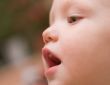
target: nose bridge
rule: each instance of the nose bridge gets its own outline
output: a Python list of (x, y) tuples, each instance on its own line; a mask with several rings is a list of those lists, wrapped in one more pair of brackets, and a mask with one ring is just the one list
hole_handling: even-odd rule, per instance
[(48, 27), (45, 31), (44, 29), (43, 35), (42, 33), (44, 43), (46, 44), (50, 42), (56, 42), (58, 39), (58, 31), (56, 29), (51, 26), (52, 27)]

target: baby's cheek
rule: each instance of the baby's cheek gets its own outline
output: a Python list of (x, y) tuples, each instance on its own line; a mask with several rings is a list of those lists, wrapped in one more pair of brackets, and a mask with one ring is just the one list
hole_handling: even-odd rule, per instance
[(94, 58), (94, 55), (92, 60), (92, 58), (91, 58), (87, 60), (86, 60), (82, 58), (78, 60), (78, 58), (76, 61), (76, 59), (72, 61), (71, 59), (67, 62), (65, 66), (67, 67), (69, 75), (72, 77), (73, 81), (76, 81), (73, 83), (80, 85), (87, 85), (85, 84), (90, 85), (95, 85), (97, 84), (93, 84), (91, 83), (95, 83), (95, 81), (99, 83), (102, 79), (103, 81), (103, 78), (107, 78), (108, 74), (110, 77), (109, 71), (110, 73), (110, 69), (108, 69), (109, 67), (108, 68), (107, 63), (105, 64), (104, 62), (100, 62), (100, 58), (98, 59)]
[(107, 49), (105, 45), (106, 44), (100, 43), (102, 42), (98, 43), (97, 42), (99, 41), (94, 42), (89, 40), (91, 39), (88, 38), (89, 41), (85, 40), (84, 41), (80, 39), (81, 40), (74, 39), (73, 41), (71, 38), (71, 41), (65, 42), (61, 45), (62, 47), (64, 62), (64, 66), (67, 68), (69, 73), (71, 73), (72, 77), (73, 75), (75, 79), (78, 78), (82, 79), (86, 78), (85, 79), (89, 77), (90, 78), (94, 79), (95, 74), (97, 78), (98, 77), (103, 74), (100, 72), (103, 72), (103, 67), (108, 65), (110, 63), (106, 64), (108, 63), (105, 64), (105, 63), (107, 59), (107, 57), (103, 56), (105, 55), (103, 54), (108, 55), (105, 51), (104, 53), (104, 50)]

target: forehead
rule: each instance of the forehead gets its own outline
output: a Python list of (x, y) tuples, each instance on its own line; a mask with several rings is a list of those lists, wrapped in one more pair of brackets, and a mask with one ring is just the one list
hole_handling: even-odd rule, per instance
[(56, 11), (60, 9), (66, 9), (70, 7), (71, 6), (75, 7), (79, 7), (84, 8), (85, 6), (86, 9), (90, 7), (93, 8), (94, 8), (100, 5), (101, 6), (108, 8), (110, 8), (110, 0), (53, 0), (53, 4), (51, 10), (52, 11)]
[(51, 11), (56, 11), (60, 9), (66, 9), (72, 6), (75, 7), (79, 7), (77, 6), (81, 7), (83, 7), (87, 6), (85, 7), (90, 6), (91, 2), (90, 1), (92, 0), (53, 0), (53, 3)]

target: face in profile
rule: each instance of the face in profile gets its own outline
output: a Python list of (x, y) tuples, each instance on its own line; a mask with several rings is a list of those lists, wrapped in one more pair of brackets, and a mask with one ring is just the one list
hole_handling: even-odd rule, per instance
[(54, 0), (53, 3), (50, 14), (50, 25), (43, 33), (43, 38), (45, 45), (43, 49), (42, 50), (42, 56), (44, 64), (45, 70), (45, 75), (48, 81), (48, 85), (110, 85), (110, 18), (109, 20), (110, 14), (110, 7), (104, 4), (108, 4), (108, 0)]

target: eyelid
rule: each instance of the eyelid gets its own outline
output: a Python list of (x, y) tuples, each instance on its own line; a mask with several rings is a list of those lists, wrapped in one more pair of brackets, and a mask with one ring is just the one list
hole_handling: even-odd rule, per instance
[(81, 7), (83, 8), (79, 7), (71, 7), (68, 11), (67, 15), (70, 16), (76, 16), (89, 17), (93, 14), (93, 10), (91, 8), (89, 11), (89, 8)]
[(75, 17), (81, 19), (85, 17), (84, 15), (80, 14), (71, 14), (73, 15), (69, 15), (69, 17)]
[(83, 17), (81, 18), (89, 16), (85, 14), (85, 13), (78, 10), (74, 10), (70, 12), (69, 11), (67, 16), (72, 17), (72, 16), (77, 17)]
[(84, 11), (82, 13), (82, 11), (78, 9), (73, 9), (75, 10), (69, 10), (68, 12), (68, 16), (85, 16), (86, 15)]

